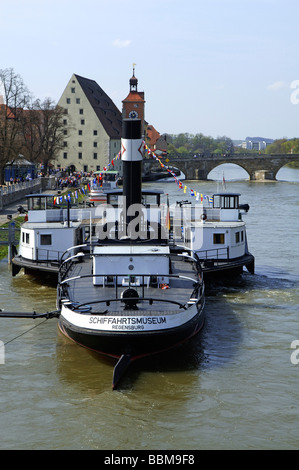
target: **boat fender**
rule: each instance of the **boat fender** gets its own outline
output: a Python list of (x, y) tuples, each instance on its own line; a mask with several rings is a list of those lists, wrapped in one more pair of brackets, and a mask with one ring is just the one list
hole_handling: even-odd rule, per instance
[(200, 218), (203, 222), (204, 221), (207, 219), (207, 216), (204, 212), (203, 214), (201, 214)]

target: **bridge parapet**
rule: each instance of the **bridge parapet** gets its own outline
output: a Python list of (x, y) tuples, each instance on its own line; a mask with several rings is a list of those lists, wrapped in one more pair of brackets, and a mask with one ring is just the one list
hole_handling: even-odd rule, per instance
[(164, 164), (178, 168), (185, 174), (186, 179), (191, 180), (207, 180), (209, 172), (220, 165), (226, 163), (233, 163), (244, 169), (248, 174), (250, 180), (255, 180), (264, 179), (275, 180), (277, 172), (286, 164), (295, 161), (299, 161), (299, 154), (251, 154), (246, 153), (242, 154), (227, 154), (221, 155), (217, 154), (205, 155), (184, 154), (168, 155), (168, 163), (165, 158), (160, 158)]

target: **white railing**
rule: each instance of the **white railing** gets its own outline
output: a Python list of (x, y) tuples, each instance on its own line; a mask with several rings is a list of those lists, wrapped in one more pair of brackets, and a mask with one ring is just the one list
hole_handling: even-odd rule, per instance
[(0, 187), (0, 210), (2, 210), (4, 206), (20, 199), (27, 194), (31, 192), (38, 192), (41, 187), (41, 178), (36, 178), (36, 179), (19, 183), (13, 184), (8, 184), (5, 186)]
[(35, 180), (26, 181), (18, 183), (12, 184), (8, 184), (0, 189), (2, 195), (14, 193), (25, 189), (30, 189), (41, 184), (39, 179), (33, 179)]

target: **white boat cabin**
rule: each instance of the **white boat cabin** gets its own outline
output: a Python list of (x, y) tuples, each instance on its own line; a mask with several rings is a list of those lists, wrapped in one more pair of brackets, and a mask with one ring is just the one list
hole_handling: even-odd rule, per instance
[(26, 259), (34, 261), (59, 260), (62, 254), (70, 247), (82, 243), (89, 235), (92, 231), (91, 226), (91, 222), (94, 217), (94, 212), (95, 208), (72, 208), (65, 202), (59, 205), (59, 198), (53, 195), (39, 194), (27, 196), (28, 211), (21, 229), (18, 255)]
[(180, 209), (183, 217), (182, 232), (183, 242), (198, 255), (199, 259), (233, 259), (241, 257), (247, 252), (246, 230), (245, 223), (242, 219), (242, 211), (248, 212), (249, 205), (240, 206), (239, 201), (240, 194), (226, 193), (221, 193), (213, 195), (213, 204), (207, 206), (200, 204), (182, 206)]
[[(158, 286), (169, 282), (169, 247), (164, 245), (129, 245), (125, 245), (113, 246), (113, 250), (111, 250), (111, 245), (106, 245), (95, 247), (93, 253), (93, 263), (94, 285), (99, 285), (103, 286), (110, 285), (132, 286), (151, 285), (154, 283)], [(123, 273), (131, 273), (126, 275)], [(120, 274), (115, 275), (116, 272)]]

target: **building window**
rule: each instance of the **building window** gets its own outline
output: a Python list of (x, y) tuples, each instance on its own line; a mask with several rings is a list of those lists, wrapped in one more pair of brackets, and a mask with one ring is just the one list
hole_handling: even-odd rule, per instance
[(41, 234), (40, 237), (40, 244), (43, 245), (52, 245), (52, 235), (50, 234)]
[(80, 113), (82, 115), (84, 112), (85, 111), (81, 108), (79, 111), (79, 115)]
[(81, 125), (84, 125), (85, 124), (85, 120), (83, 118), (81, 121)]
[(80, 147), (82, 147), (82, 142), (80, 140), (78, 143), (79, 148)]
[(81, 130), (79, 130), (78, 133), (78, 135), (83, 135), (83, 131)]
[(224, 244), (225, 236), (225, 234), (223, 233), (214, 233), (213, 236), (213, 243), (216, 244)]
[(97, 142), (94, 142), (93, 145), (96, 149), (97, 146)]
[(93, 156), (94, 159), (97, 159), (97, 153), (94, 153)]
[(82, 152), (79, 152), (78, 155), (78, 159), (82, 159)]
[(66, 103), (69, 104), (71, 103), (71, 99), (70, 98), (66, 98)]
[(94, 130), (93, 133), (93, 135), (98, 135), (98, 134), (97, 130)]
[(65, 118), (63, 121), (64, 126), (65, 125), (67, 125), (67, 120)]
[(83, 170), (84, 172), (88, 172), (88, 165), (84, 165), (83, 168)]
[(76, 98), (76, 104), (80, 104), (80, 98)]
[(67, 159), (67, 154), (65, 151), (63, 154), (63, 158), (66, 159)]
[(71, 87), (71, 92), (74, 93), (75, 93), (75, 87), (73, 87), (72, 89)]
[(68, 145), (67, 141), (64, 141), (63, 144), (64, 147), (67, 147)]
[(64, 130), (63, 133), (65, 135), (67, 135), (67, 130)]
[(100, 165), (97, 165), (96, 167), (96, 171), (100, 171)]

